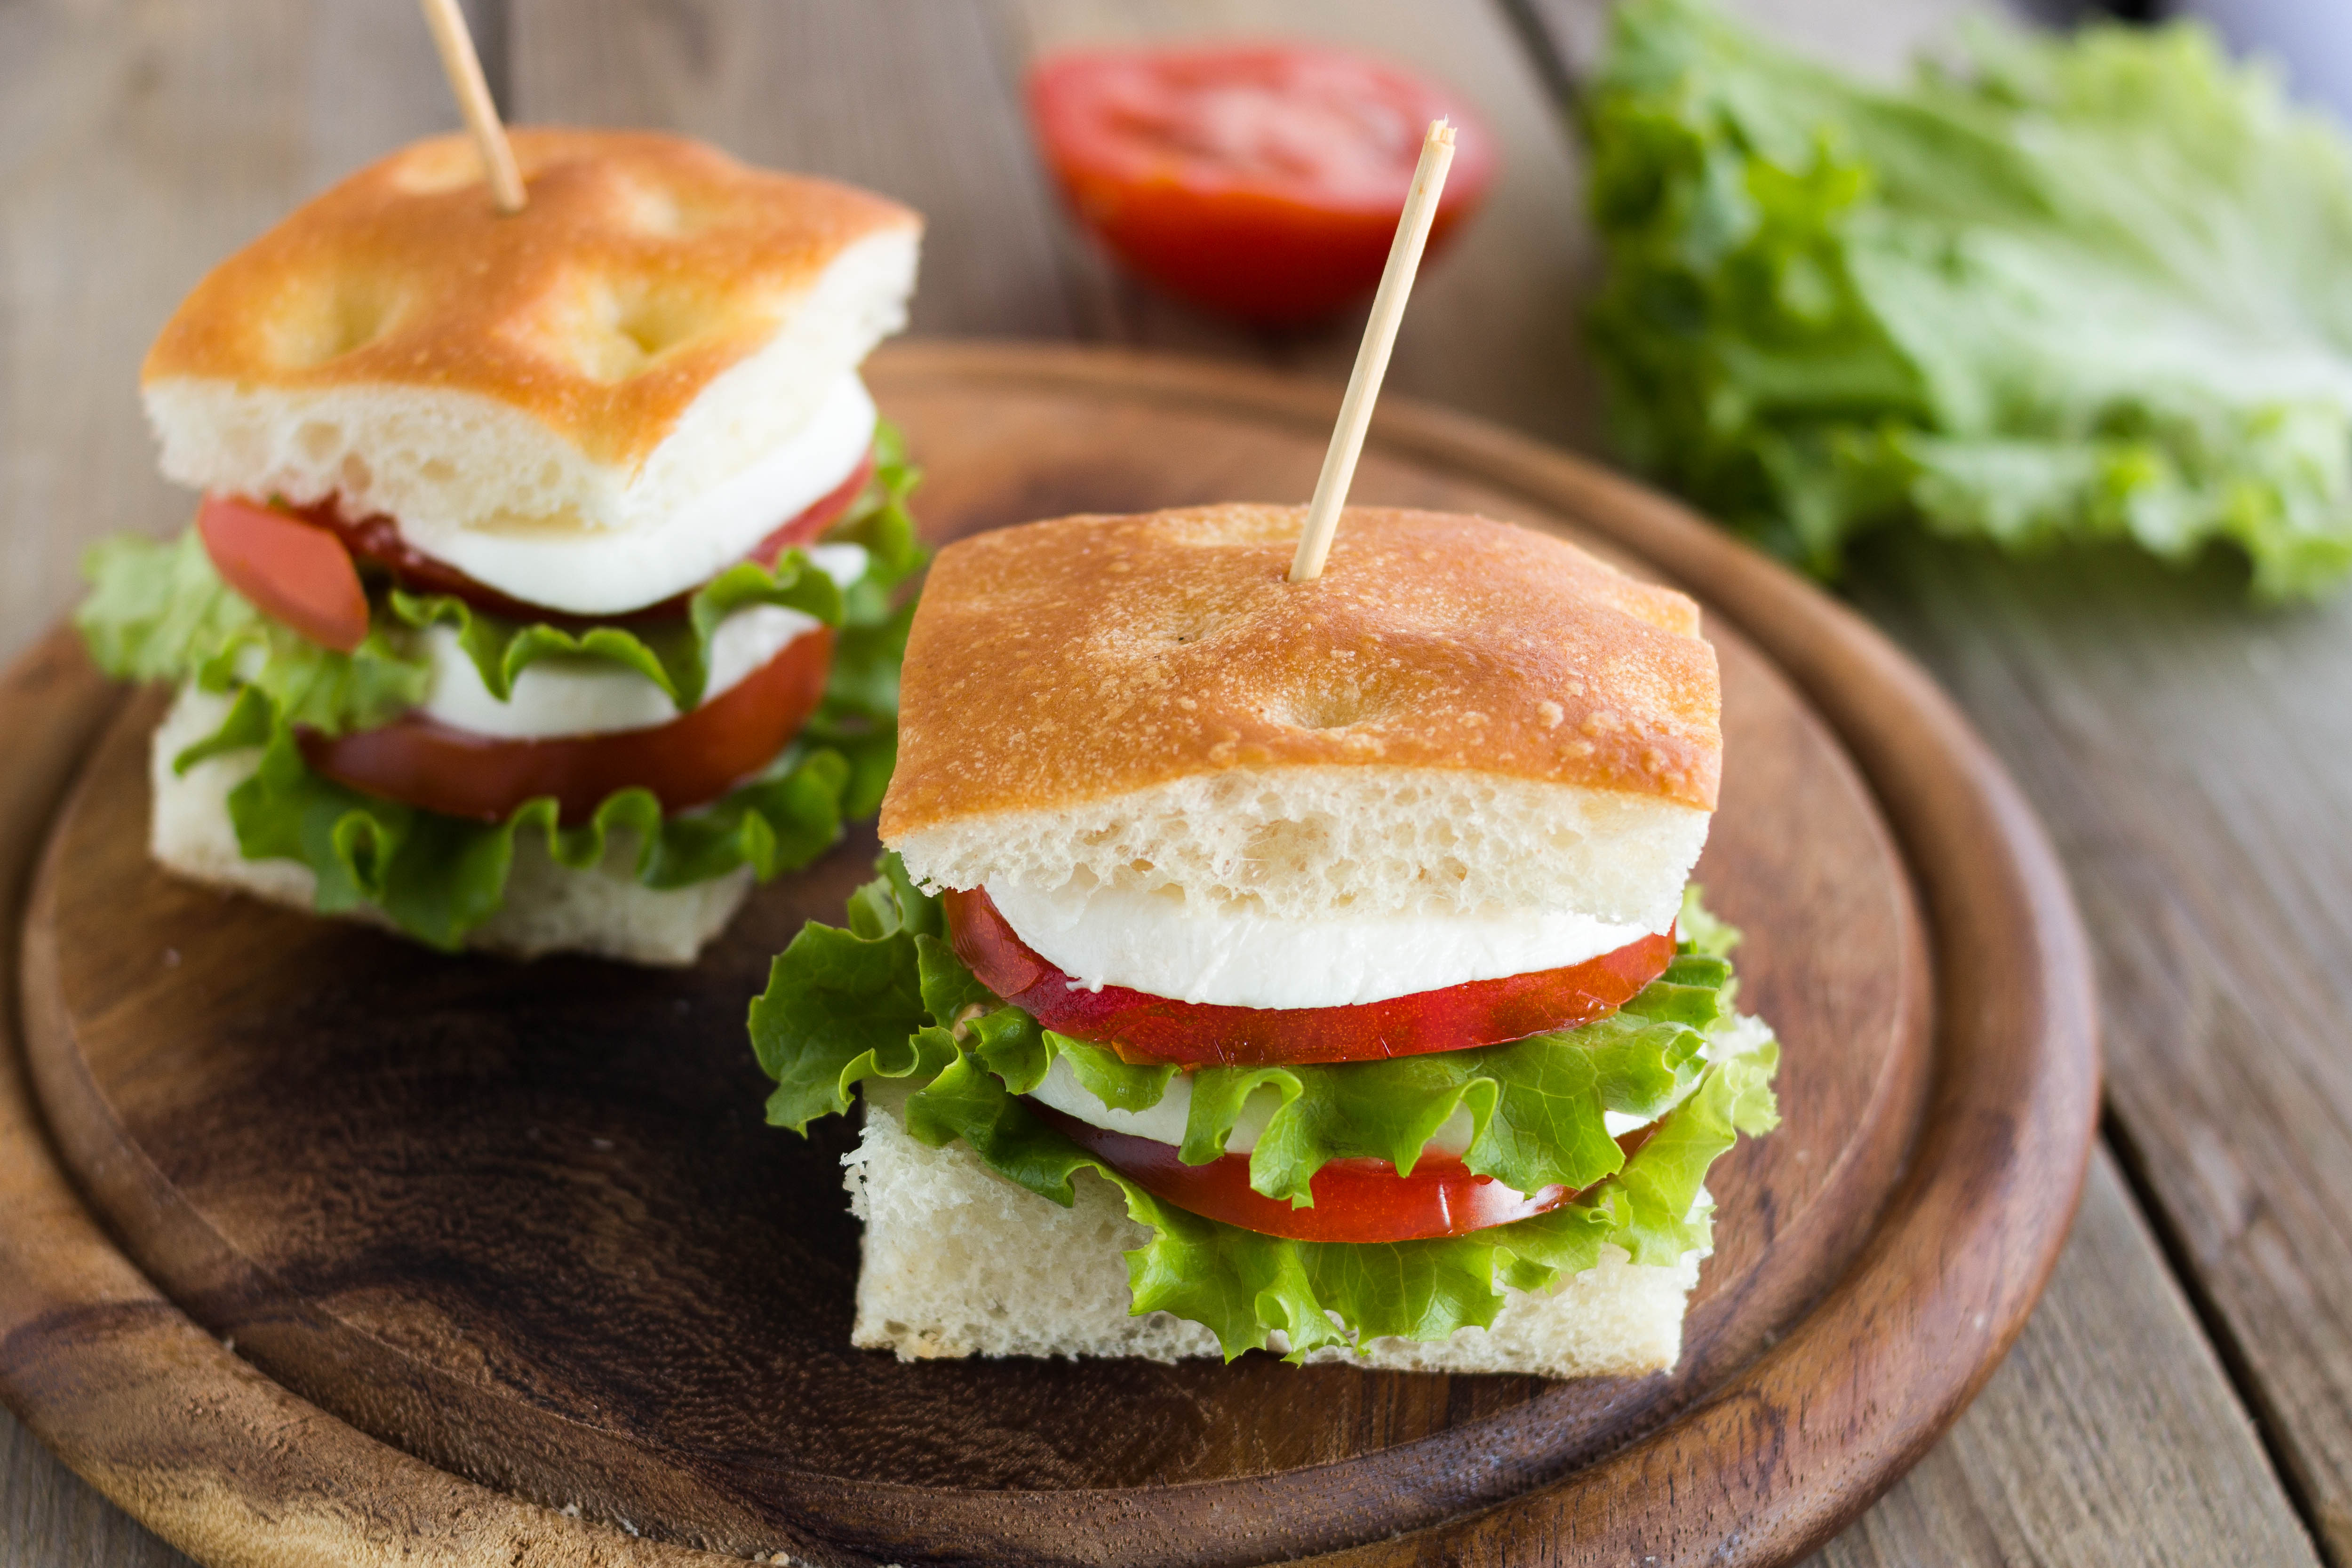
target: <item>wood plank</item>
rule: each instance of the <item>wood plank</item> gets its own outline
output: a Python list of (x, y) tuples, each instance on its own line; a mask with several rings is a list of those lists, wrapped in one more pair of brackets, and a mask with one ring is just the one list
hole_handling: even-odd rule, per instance
[(2316, 1563), (2311, 1541), (2282, 1493), (2256, 1437), (2108, 1155), (2097, 1158), (2069, 1245), (2041, 1305), (2006, 1362), (1945, 1440), (1864, 1517), (1811, 1560), (1812, 1568), (1910, 1568), (1914, 1564), (2054, 1563), (2074, 1568), (2160, 1568), (2226, 1563)]
[(704, 136), (756, 162), (850, 180), (907, 201), (928, 214), (925, 274), (912, 311), (915, 330), (1066, 338), (1076, 328), (1050, 236), (1049, 200), (997, 68), (1003, 55), (1000, 10), (986, 0), (860, 0), (857, 5), (756, 0), (624, 0), (585, 8), (563, 0), (514, 0), (511, 25), (517, 118), (576, 123), (656, 125)]
[(1901, 538), (1863, 551), (1852, 589), (1866, 610), (1911, 645), (1971, 710), (2044, 815), (2068, 863), (2100, 953), (2109, 1092), (2134, 1167), (2176, 1235), (2336, 1561), (2352, 1560), (2352, 1059), (2343, 1049), (2352, 996), (2352, 603), (2272, 613), (2245, 605), (2241, 570), (2217, 562), (2186, 577), (2118, 552), (2084, 552), (2020, 564), (1967, 547)]

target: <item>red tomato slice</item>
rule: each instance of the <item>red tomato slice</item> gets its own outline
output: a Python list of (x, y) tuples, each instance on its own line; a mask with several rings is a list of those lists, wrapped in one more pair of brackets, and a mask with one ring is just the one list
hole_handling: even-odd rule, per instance
[(1456, 152), (1428, 245), (1432, 256), (1481, 200), (1497, 171), (1494, 140), (1461, 99), (1386, 65), (1333, 48), (1301, 44), (1074, 51), (1043, 60), (1029, 78), (1030, 112), (1045, 158), (1076, 214), (1126, 265), (1181, 298), (1254, 321), (1279, 326), (1323, 317), (1371, 290), (1380, 279), (1429, 121), (1444, 114), (1459, 126)]
[[(1311, 1241), (1385, 1242), (1456, 1236), (1540, 1214), (1581, 1195), (1555, 1185), (1531, 1197), (1468, 1169), (1458, 1157), (1425, 1154), (1404, 1176), (1386, 1161), (1355, 1158), (1334, 1161), (1318, 1171), (1309, 1183), (1315, 1204), (1301, 1210), (1249, 1186), (1248, 1155), (1229, 1153), (1200, 1166), (1184, 1165), (1175, 1145), (1099, 1128), (1024, 1096), (1024, 1104), (1043, 1120), (1150, 1193), (1193, 1214), (1265, 1234)], [(1648, 1140), (1654, 1124), (1616, 1139), (1628, 1158)]]
[(1195, 1066), (1330, 1062), (1411, 1055), (1507, 1042), (1546, 1030), (1575, 1027), (1612, 1013), (1663, 972), (1675, 955), (1674, 934), (1647, 936), (1582, 965), (1463, 984), (1366, 1004), (1300, 1009), (1258, 1009), (1183, 1002), (1119, 987), (1086, 989), (1024, 943), (982, 888), (942, 894), (950, 945), (985, 987), (1058, 1033), (1114, 1047), (1129, 1058)]
[[(451, 594), (485, 612), (512, 619), (570, 626), (597, 623), (631, 623), (684, 613), (691, 591), (620, 615), (583, 617), (553, 612), (512, 598), (407, 543), (392, 517), (379, 514), (354, 521), (345, 517), (333, 499), (300, 510), (299, 517), (339, 538), (351, 553), (387, 568), (400, 585), (414, 591)], [(846, 479), (761, 539), (741, 559), (771, 565), (786, 549), (812, 542), (855, 502), (875, 473), (875, 459), (870, 449)]]
[(833, 630), (820, 626), (792, 642), (768, 664), (713, 700), (662, 726), (606, 734), (530, 741), (489, 737), (415, 714), (375, 729), (332, 737), (308, 732), (299, 738), (304, 758), (314, 770), (362, 792), (453, 816), (500, 821), (527, 799), (555, 796), (565, 826), (583, 821), (614, 791), (636, 785), (652, 790), (668, 814), (708, 803), (770, 763), (800, 729), (822, 695), (829, 668)]
[(207, 495), (199, 506), (196, 527), (207, 554), (223, 580), (262, 612), (323, 647), (348, 653), (356, 649), (369, 632), (369, 604), (354, 564), (341, 542), (298, 517), (237, 497)]

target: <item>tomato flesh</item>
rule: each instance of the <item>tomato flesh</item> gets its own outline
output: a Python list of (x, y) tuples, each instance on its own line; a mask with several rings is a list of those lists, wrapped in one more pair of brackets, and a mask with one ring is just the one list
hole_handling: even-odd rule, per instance
[(833, 629), (820, 626), (793, 640), (766, 664), (717, 697), (664, 725), (626, 731), (546, 739), (514, 739), (483, 736), (415, 713), (378, 728), (333, 737), (306, 731), (298, 739), (312, 770), (365, 793), (458, 818), (501, 821), (526, 800), (552, 795), (563, 825), (583, 822), (610, 794), (630, 786), (651, 789), (667, 815), (708, 803), (768, 765), (799, 731), (823, 694), (829, 670)]
[(1591, 1021), (1616, 1010), (1664, 970), (1675, 953), (1674, 934), (1650, 935), (1581, 965), (1462, 984), (1365, 1004), (1296, 1009), (1257, 1009), (1180, 1001), (1116, 986), (1087, 989), (1024, 944), (982, 888), (945, 892), (943, 904), (951, 946), (985, 987), (1058, 1033), (1110, 1046), (1133, 1060), (1199, 1065), (1255, 1065), (1372, 1060), (1497, 1044)]
[[(1227, 1153), (1200, 1166), (1185, 1165), (1172, 1145), (1097, 1127), (1028, 1098), (1024, 1101), (1033, 1113), (1145, 1190), (1193, 1214), (1260, 1233), (1311, 1241), (1376, 1243), (1458, 1236), (1540, 1214), (1582, 1195), (1555, 1185), (1531, 1196), (1469, 1170), (1458, 1156), (1426, 1154), (1403, 1176), (1384, 1160), (1351, 1158), (1330, 1162), (1310, 1179), (1314, 1206), (1301, 1209), (1250, 1187), (1247, 1154)], [(1655, 1123), (1616, 1139), (1628, 1158), (1654, 1131)]]
[(196, 528), (208, 556), (224, 581), (262, 612), (323, 647), (347, 653), (358, 649), (369, 629), (369, 602), (352, 557), (341, 542), (298, 517), (240, 497), (208, 494), (199, 505)]
[(1198, 304), (1265, 325), (1292, 324), (1325, 316), (1372, 290), (1382, 271), (1429, 121), (1446, 115), (1458, 126), (1456, 152), (1428, 244), (1433, 256), (1479, 203), (1497, 171), (1494, 140), (1461, 100), (1391, 67), (1337, 48), (1289, 44), (1071, 51), (1045, 59), (1029, 78), (1030, 112), (1046, 160), (1073, 209), (1120, 260), (1154, 283)]
[[(331, 498), (299, 511), (300, 517), (340, 540), (351, 554), (385, 568), (401, 586), (413, 591), (452, 594), (481, 611), (516, 620), (543, 622), (568, 627), (597, 623), (635, 623), (685, 613), (691, 591), (620, 615), (583, 617), (551, 611), (519, 601), (474, 580), (457, 569), (416, 549), (404, 539), (393, 517), (378, 514), (352, 521)], [(792, 547), (811, 543), (850, 507), (873, 476), (877, 464), (870, 449), (845, 480), (763, 538), (741, 559), (768, 565)]]

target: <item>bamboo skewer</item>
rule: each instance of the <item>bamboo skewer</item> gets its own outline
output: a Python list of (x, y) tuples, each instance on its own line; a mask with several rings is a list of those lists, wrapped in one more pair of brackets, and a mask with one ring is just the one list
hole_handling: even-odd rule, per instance
[(1319, 576), (1325, 565), (1405, 306), (1433, 221), (1454, 149), (1455, 129), (1443, 117), (1430, 125), (1349, 380), (1288, 575), (1290, 582), (1306, 582)]
[(482, 157), (490, 191), (499, 213), (510, 214), (523, 211), (527, 198), (520, 173), (490, 93), (473, 41), (457, 0), (420, 0), (424, 14), (459, 108)]

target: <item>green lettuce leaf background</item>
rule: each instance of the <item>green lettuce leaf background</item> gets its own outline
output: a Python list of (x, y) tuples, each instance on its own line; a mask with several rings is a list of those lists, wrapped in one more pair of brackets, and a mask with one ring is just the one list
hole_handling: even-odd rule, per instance
[[(322, 913), (373, 904), (412, 937), (451, 949), (501, 907), (520, 834), (538, 840), (555, 862), (578, 870), (601, 865), (620, 848), (639, 882), (653, 889), (686, 886), (748, 866), (761, 880), (810, 862), (839, 839), (842, 823), (877, 810), (895, 758), (898, 670), (913, 605), (893, 605), (893, 591), (925, 560), (904, 501), (919, 476), (887, 425), (877, 430), (876, 482), (826, 537), (866, 548), (867, 573), (844, 591), (792, 550), (772, 567), (740, 564), (696, 592), (684, 624), (657, 631), (607, 624), (575, 630), (507, 622), (447, 598), (377, 591), (369, 638), (350, 656), (316, 646), (264, 616), (219, 580), (193, 529), (170, 543), (120, 538), (98, 545), (85, 565), (94, 588), (76, 617), (100, 666), (119, 678), (184, 682), (236, 697), (221, 728), (173, 759), (182, 771), (210, 757), (259, 748), (257, 770), (229, 794), (230, 815), (247, 859), (294, 859), (315, 873)], [(666, 819), (649, 790), (621, 790), (601, 803), (589, 822), (560, 828), (552, 799), (530, 800), (498, 824), (452, 818), (361, 794), (312, 773), (303, 763), (294, 733), (304, 727), (331, 734), (386, 723), (422, 698), (430, 669), (404, 647), (413, 628), (448, 620), (492, 691), (502, 694), (533, 659), (557, 655), (608, 658), (648, 675), (685, 706), (700, 696), (709, 637), (725, 615), (750, 602), (786, 603), (838, 627), (827, 691), (803, 732), (764, 774), (708, 807)]]
[[(1769, 1033), (1729, 1010), (1731, 932), (1691, 900), (1685, 921), (1695, 932), (1666, 973), (1618, 1015), (1581, 1029), (1495, 1047), (1389, 1061), (1195, 1071), (1182, 1159), (1196, 1164), (1216, 1157), (1252, 1094), (1279, 1099), (1251, 1157), (1253, 1187), (1307, 1207), (1312, 1175), (1329, 1160), (1363, 1155), (1410, 1169), (1430, 1136), (1461, 1108), (1476, 1129), (1465, 1163), (1524, 1191), (1558, 1183), (1591, 1192), (1551, 1213), (1461, 1238), (1378, 1245), (1302, 1242), (1265, 1236), (1189, 1214), (1146, 1193), (1032, 1113), (1017, 1097), (1035, 1088), (1057, 1055), (1105, 1103), (1138, 1110), (1158, 1103), (1176, 1070), (1128, 1064), (1103, 1049), (1054, 1034), (986, 992), (946, 945), (939, 907), (886, 855), (882, 877), (852, 898), (846, 928), (809, 923), (773, 963), (768, 989), (751, 1006), (749, 1029), (761, 1065), (775, 1082), (768, 1119), (803, 1133), (815, 1118), (846, 1112), (862, 1082), (898, 1081), (907, 1131), (935, 1148), (961, 1140), (1002, 1176), (1066, 1207), (1081, 1168), (1113, 1181), (1153, 1240), (1128, 1257), (1137, 1312), (1165, 1309), (1210, 1326), (1230, 1358), (1281, 1332), (1293, 1353), (1384, 1335), (1440, 1340), (1464, 1325), (1491, 1323), (1507, 1288), (1538, 1289), (1599, 1262), (1603, 1244), (1621, 1246), (1639, 1263), (1669, 1264), (1710, 1240), (1704, 1174), (1741, 1132), (1758, 1136), (1778, 1120), (1769, 1084), (1779, 1055)], [(1605, 1111), (1664, 1120), (1630, 1160), (1605, 1130)]]
[(1590, 321), (1625, 454), (1744, 533), (1815, 570), (1832, 571), (1850, 536), (1895, 517), (2022, 549), (2064, 538), (2123, 538), (2176, 562), (2225, 540), (2251, 559), (2254, 591), (2267, 599), (2319, 593), (2352, 570), (2352, 149), (2325, 120), (2290, 109), (2268, 71), (2231, 66), (2210, 35), (2193, 26), (2088, 26), (2067, 37), (1980, 30), (1958, 69), (1927, 68), (1907, 87), (1868, 86), (1766, 46), (1700, 0), (1630, 0), (1615, 8), (1608, 61), (1581, 110), (1592, 158), (1591, 205), (1608, 258)]

